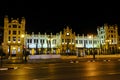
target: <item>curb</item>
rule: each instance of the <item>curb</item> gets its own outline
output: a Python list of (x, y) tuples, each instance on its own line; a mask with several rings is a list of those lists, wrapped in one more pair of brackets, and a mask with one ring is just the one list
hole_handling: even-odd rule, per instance
[(18, 69), (18, 67), (8, 67), (10, 68), (5, 67), (1, 67), (0, 70), (10, 70), (14, 69), (12, 70)]

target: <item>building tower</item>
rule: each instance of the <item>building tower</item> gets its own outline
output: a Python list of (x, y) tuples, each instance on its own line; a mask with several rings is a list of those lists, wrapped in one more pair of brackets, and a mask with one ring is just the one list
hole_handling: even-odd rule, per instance
[(75, 55), (75, 48), (76, 50), (75, 45), (75, 31), (73, 34), (72, 29), (68, 28), (70, 27), (68, 25), (66, 29), (65, 27), (64, 30), (62, 34), (61, 35), (61, 41), (62, 39), (61, 44), (61, 50), (62, 54), (66, 53), (68, 55)]
[(118, 48), (118, 26), (115, 24), (116, 25), (112, 25), (104, 24), (104, 26), (97, 28), (98, 34), (100, 41), (101, 45), (102, 43), (102, 48), (103, 52), (107, 54), (112, 53), (116, 53), (116, 52)]
[(25, 22), (26, 24), (25, 19), (23, 16), (20, 21), (17, 17), (17, 19), (12, 19), (14, 18), (9, 19), (8, 16), (5, 16), (4, 19), (4, 33), (3, 46), (3, 50), (9, 57), (16, 56), (22, 56), (23, 52), (24, 45), (24, 41), (25, 27)]

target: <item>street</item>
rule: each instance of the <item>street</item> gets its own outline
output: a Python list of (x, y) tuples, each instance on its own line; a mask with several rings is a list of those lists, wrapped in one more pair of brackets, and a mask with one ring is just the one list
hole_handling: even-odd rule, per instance
[(72, 63), (70, 62), (65, 61), (67, 62), (55, 63), (35, 63), (13, 64), (6, 64), (2, 65), (5, 67), (9, 66), (18, 67), (18, 69), (5, 70), (1, 70), (0, 73), (0, 80), (119, 80), (120, 78), (120, 61), (94, 61), (96, 62), (92, 61), (91, 62), (89, 61), (82, 61), (77, 63), (75, 62)]

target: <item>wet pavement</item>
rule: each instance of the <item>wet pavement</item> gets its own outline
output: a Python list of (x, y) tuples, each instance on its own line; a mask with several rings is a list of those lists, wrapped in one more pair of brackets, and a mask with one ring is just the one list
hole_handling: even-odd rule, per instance
[(101, 60), (102, 59), (96, 60), (91, 59), (87, 60), (87, 59), (83, 61), (78, 61), (78, 59), (69, 59), (62, 61), (58, 63), (58, 62), (50, 62), (35, 63), (31, 63), (15, 64), (3, 64), (4, 67), (15, 67), (18, 69), (2, 70), (0, 72), (0, 80), (119, 80), (120, 78), (120, 70), (119, 65), (120, 67), (120, 61), (118, 59), (104, 60), (105, 59)]

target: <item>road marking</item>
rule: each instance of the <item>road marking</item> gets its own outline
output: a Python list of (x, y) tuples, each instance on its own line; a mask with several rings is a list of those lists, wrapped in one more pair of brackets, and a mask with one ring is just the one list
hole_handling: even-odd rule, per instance
[(8, 70), (8, 68), (0, 68), (0, 70)]
[(32, 79), (35, 80), (40, 80), (38, 79)]
[(107, 73), (111, 75), (117, 74), (120, 74), (120, 72), (110, 72), (112, 73)]
[(27, 67), (23, 67), (26, 69), (33, 69), (35, 68)]

